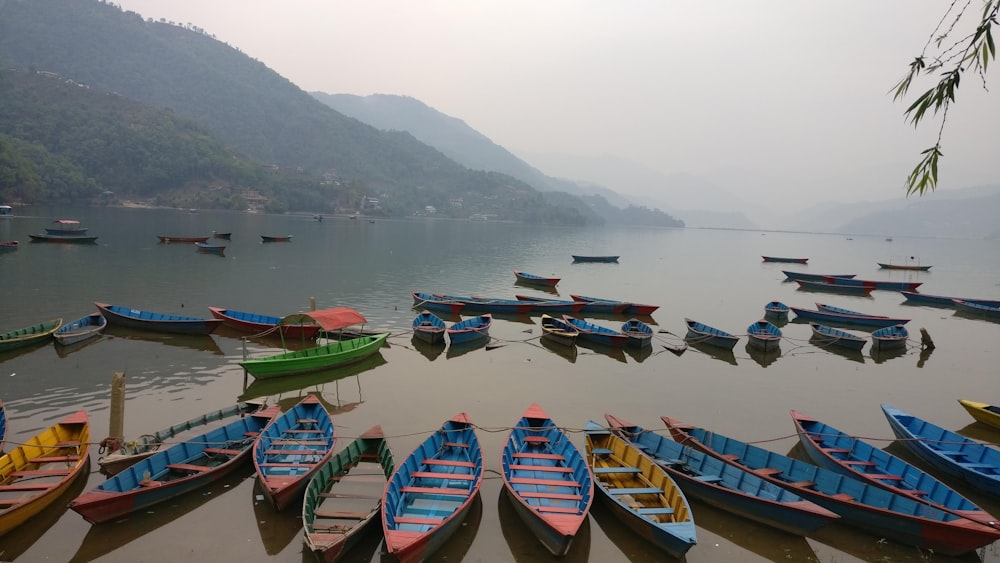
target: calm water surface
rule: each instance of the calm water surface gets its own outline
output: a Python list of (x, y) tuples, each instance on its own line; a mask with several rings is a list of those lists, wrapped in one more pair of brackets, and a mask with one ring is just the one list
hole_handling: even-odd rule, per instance
[[(859, 278), (921, 281), (925, 293), (1000, 299), (1000, 258), (995, 242), (738, 231), (635, 229), (559, 229), (487, 222), (357, 220), (162, 210), (18, 208), (18, 218), (0, 221), (0, 240), (21, 239), (21, 250), (0, 256), (1, 330), (15, 329), (59, 316), (68, 322), (94, 311), (94, 300), (168, 313), (208, 317), (208, 305), (278, 315), (319, 307), (350, 306), (366, 315), (369, 328), (390, 331), (389, 346), (369, 361), (342, 370), (244, 387), (242, 335), (221, 329), (210, 337), (188, 338), (111, 330), (99, 339), (64, 350), (52, 344), (0, 356), (0, 396), (7, 406), (11, 441), (25, 440), (80, 407), (90, 412), (94, 441), (107, 435), (111, 374), (123, 370), (127, 375), (126, 435), (133, 438), (246, 397), (266, 396), (288, 408), (307, 393), (318, 393), (333, 411), (343, 445), (374, 424), (382, 425), (399, 460), (451, 415), (466, 411), (478, 426), (488, 471), (481, 495), (467, 523), (433, 561), (553, 561), (512, 512), (498, 475), (500, 452), (509, 428), (531, 402), (538, 402), (558, 424), (574, 431), (609, 412), (650, 429), (662, 429), (659, 416), (668, 415), (781, 452), (796, 454), (789, 409), (800, 410), (842, 430), (887, 447), (892, 435), (878, 405), (888, 404), (979, 439), (996, 443), (1000, 436), (972, 422), (956, 399), (1000, 402), (996, 364), (1000, 324), (957, 316), (951, 309), (907, 306), (899, 293), (877, 291), (869, 298), (806, 292), (785, 281), (781, 269), (857, 274)], [(0, 559), (26, 561), (307, 561), (298, 513), (275, 513), (256, 499), (252, 468), (211, 487), (116, 523), (92, 526), (63, 506), (74, 496), (105, 480), (92, 461), (90, 478), (49, 511), (0, 540)], [(412, 290), (505, 297), (543, 292), (514, 284), (513, 269), (561, 277), (558, 296), (591, 295), (661, 305), (652, 316), (659, 340), (651, 354), (612, 354), (580, 347), (572, 354), (542, 345), (537, 318), (499, 318), (494, 324), (492, 346), (468, 351), (418, 348), (411, 340)], [(744, 337), (731, 355), (690, 349), (678, 357), (659, 344), (677, 343), (687, 316), (738, 335), (763, 315), (763, 305), (772, 299), (808, 308), (818, 301), (867, 312), (910, 318), (911, 344), (904, 353), (878, 357), (837, 353), (810, 344), (808, 324), (785, 324), (780, 356), (762, 358), (747, 352)], [(685, 557), (691, 563), (731, 561), (927, 561), (916, 551), (838, 524), (805, 539), (787, 535), (694, 503), (699, 543)], [(658, 561), (662, 558), (597, 505), (566, 561)], [(80, 219), (99, 239), (93, 246), (29, 243), (29, 236), (59, 217)], [(200, 254), (187, 244), (159, 244), (156, 235), (205, 236), (214, 230), (234, 233), (224, 257)], [(933, 269), (925, 274), (879, 270), (876, 262), (901, 262), (912, 256)], [(570, 254), (618, 254), (620, 264), (571, 264)], [(348, 560), (379, 561), (377, 533)], [(810, 257), (808, 266), (762, 263), (760, 255)], [(1000, 501), (957, 487), (977, 504), (1000, 515)], [(252, 356), (278, 352), (275, 343), (250, 341), (244, 351)], [(961, 561), (1000, 561), (996, 544)], [(925, 327), (938, 347), (922, 355), (916, 334)], [(260, 235), (288, 235), (294, 242), (261, 244)], [(594, 319), (616, 329), (625, 318)]]

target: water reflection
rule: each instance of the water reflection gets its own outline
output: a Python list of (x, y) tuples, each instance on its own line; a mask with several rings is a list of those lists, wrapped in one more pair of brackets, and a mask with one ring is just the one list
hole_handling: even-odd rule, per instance
[(249, 476), (248, 470), (237, 470), (199, 489), (159, 504), (149, 509), (133, 513), (121, 519), (92, 525), (70, 561), (75, 562), (91, 561), (110, 553), (178, 519), (206, 503), (234, 489)]
[(590, 513), (592, 519), (615, 547), (632, 563), (659, 563), (665, 561), (677, 561), (645, 540), (624, 524), (604, 505), (603, 499), (597, 498), (592, 506)]
[(87, 339), (73, 344), (65, 345), (55, 344), (54, 347), (59, 358), (66, 358), (71, 354), (78, 351), (93, 345), (107, 338), (106, 336), (100, 335), (99, 336)]
[(43, 340), (29, 345), (6, 351), (0, 352), (0, 363), (28, 354), (47, 345), (55, 346), (51, 340), (45, 341)]
[(443, 341), (438, 343), (429, 343), (415, 336), (411, 336), (411, 342), (414, 348), (421, 354), (426, 357), (429, 361), (433, 361), (441, 355), (441, 353), (445, 351), (446, 345)]
[(539, 343), (542, 347), (572, 363), (576, 362), (578, 351), (576, 345), (566, 345), (542, 335), (539, 339)]
[[(555, 559), (524, 523), (517, 513), (513, 503), (519, 502), (512, 497), (505, 487), (501, 487), (498, 503), (498, 512), (501, 531), (515, 561), (530, 563)], [(589, 518), (584, 521), (576, 535), (567, 554), (559, 559), (560, 561), (585, 563), (589, 560), (591, 537)]]
[(811, 547), (804, 537), (788, 533), (732, 514), (699, 500), (688, 497), (697, 526), (765, 559), (777, 562), (816, 562), (820, 561)]
[(270, 349), (274, 349), (276, 354), (285, 350), (294, 351), (315, 347), (318, 343), (313, 339), (309, 339), (289, 337), (283, 338), (281, 334), (276, 331), (265, 336), (252, 335), (225, 325), (221, 325), (211, 334), (214, 336), (229, 339), (252, 342)]
[(473, 351), (485, 348), (489, 342), (488, 340), (482, 339), (478, 341), (459, 344), (449, 344), (446, 353), (446, 358), (451, 359), (459, 357)]
[(292, 509), (283, 511), (276, 511), (264, 496), (259, 480), (255, 478), (252, 497), (253, 510), (259, 534), (266, 553), (271, 556), (282, 552), (294, 538), (301, 535), (302, 529), (301, 511)]
[(689, 347), (715, 359), (726, 362), (732, 365), (738, 365), (734, 352), (730, 349), (688, 341)]
[(160, 333), (113, 326), (109, 324), (104, 333), (105, 337), (117, 338), (127, 340), (138, 340), (159, 343), (170, 346), (193, 349), (192, 350), (209, 352), (215, 355), (225, 355), (211, 335), (191, 335)]
[(751, 358), (761, 366), (765, 368), (776, 361), (782, 354), (780, 348), (774, 350), (762, 351), (757, 347), (753, 346), (748, 343), (745, 348)]
[(587, 341), (577, 338), (577, 346), (584, 348), (594, 353), (607, 356), (622, 363), (627, 363), (625, 353), (622, 348), (614, 347), (609, 346)]
[(864, 356), (861, 350), (850, 349), (842, 346), (831, 345), (828, 340), (814, 335), (808, 340), (811, 344), (823, 350), (843, 357), (849, 360), (864, 364)]
[[(242, 401), (260, 397), (276, 396), (289, 392), (298, 391), (309, 387), (321, 392), (326, 384), (369, 371), (387, 363), (379, 352), (363, 360), (341, 367), (312, 373), (258, 380), (254, 380), (243, 392), (238, 399)], [(358, 383), (360, 391), (360, 378)]]
[(901, 357), (907, 354), (907, 348), (890, 349), (886, 350), (871, 347), (869, 351), (870, 357), (874, 360), (876, 364), (880, 364), (892, 359)]
[(643, 362), (647, 358), (651, 356), (653, 352), (652, 346), (645, 346), (637, 348), (630, 346), (626, 346), (624, 350), (632, 359), (639, 363)]
[(551, 297), (553, 296), (558, 297), (559, 293), (555, 286), (544, 286), (537, 284), (532, 284), (524, 282), (518, 279), (515, 279), (514, 286), (521, 288), (526, 288), (548, 294), (547, 297)]
[(83, 492), (88, 482), (87, 476), (90, 472), (90, 462), (88, 457), (87, 466), (83, 469), (75, 480), (66, 491), (47, 507), (11, 532), (0, 538), (0, 554), (4, 561), (15, 561), (42, 537), (67, 511), (68, 503)]

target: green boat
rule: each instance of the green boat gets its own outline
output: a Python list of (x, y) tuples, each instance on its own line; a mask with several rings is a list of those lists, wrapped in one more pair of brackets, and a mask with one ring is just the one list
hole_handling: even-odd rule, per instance
[[(384, 343), (389, 333), (373, 334), (364, 334), (359, 337), (331, 341), (326, 344), (301, 350), (284, 352), (280, 354), (265, 357), (245, 360), (239, 363), (246, 371), (258, 379), (274, 378), (323, 370), (359, 361), (376, 353)], [(367, 322), (362, 315), (352, 309), (340, 307), (338, 308), (295, 314), (284, 317), (278, 324), (318, 324), (328, 333)]]
[(4, 333), (0, 333), (0, 352), (2, 352), (43, 342), (51, 338), (53, 334), (62, 324), (62, 319), (58, 318), (28, 327), (10, 331)]

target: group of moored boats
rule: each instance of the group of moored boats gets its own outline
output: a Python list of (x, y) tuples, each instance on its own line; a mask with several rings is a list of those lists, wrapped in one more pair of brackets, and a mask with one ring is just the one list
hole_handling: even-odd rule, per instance
[[(1000, 525), (994, 516), (930, 473), (810, 416), (791, 411), (797, 435), (812, 464), (663, 416), (670, 438), (606, 413), (606, 425), (589, 420), (585, 426), (585, 450), (581, 451), (539, 405), (531, 404), (511, 429), (498, 458), (504, 489), (518, 516), (550, 553), (566, 556), (596, 497), (625, 525), (666, 554), (679, 559), (697, 543), (695, 515), (687, 499), (692, 497), (734, 514), (792, 534), (806, 536), (839, 521), (880, 537), (945, 555), (962, 555), (1000, 540)], [(251, 461), (267, 502), (277, 510), (301, 510), (304, 542), (322, 561), (335, 561), (347, 554), (366, 527), (381, 519), (386, 552), (400, 561), (426, 560), (460, 528), (481, 488), (486, 466), (474, 424), (465, 412), (449, 418), (397, 465), (383, 430), (377, 425), (338, 450), (337, 430), (329, 411), (315, 395), (308, 395), (284, 413), (278, 406), (242, 404), (183, 424), (185, 430), (207, 426), (202, 434), (170, 444), (163, 434), (155, 449), (101, 465), (111, 478), (72, 500), (68, 506), (93, 524), (119, 519), (207, 486)], [(10, 532), (52, 503), (87, 471), (90, 452), (89, 418), (80, 410), (0, 456), (0, 535)], [(946, 478), (953, 477), (984, 493), (1000, 494), (1000, 451), (883, 404), (882, 409), (898, 442)], [(1000, 408), (962, 399), (961, 403), (975, 419), (1000, 429)], [(0, 449), (7, 424), (0, 402)]]

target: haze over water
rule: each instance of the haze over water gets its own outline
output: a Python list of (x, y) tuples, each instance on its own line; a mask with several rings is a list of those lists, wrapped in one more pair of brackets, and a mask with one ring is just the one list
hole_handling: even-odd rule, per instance
[[(797, 443), (788, 410), (798, 410), (882, 447), (893, 436), (878, 406), (882, 402), (981, 440), (1000, 442), (1000, 436), (972, 422), (956, 399), (1000, 402), (995, 366), (1000, 324), (958, 316), (950, 309), (908, 306), (897, 292), (875, 291), (870, 298), (801, 291), (780, 270), (923, 282), (922, 293), (1000, 299), (1000, 260), (994, 241), (900, 238), (742, 231), (635, 229), (565, 229), (490, 222), (325, 218), (166, 210), (18, 208), (16, 218), (0, 221), (0, 240), (21, 240), (21, 249), (0, 256), (0, 283), (7, 301), (0, 313), (0, 331), (18, 328), (60, 316), (67, 323), (93, 311), (95, 300), (166, 313), (208, 317), (208, 305), (280, 316), (317, 306), (352, 306), (367, 317), (367, 328), (392, 332), (388, 345), (374, 359), (344, 370), (244, 389), (242, 335), (223, 329), (206, 338), (184, 338), (115, 330), (78, 348), (58, 349), (53, 344), (0, 356), (0, 396), (7, 408), (10, 441), (26, 439), (79, 407), (89, 410), (95, 442), (107, 435), (109, 387), (114, 371), (127, 372), (126, 437), (133, 438), (251, 396), (264, 395), (288, 408), (307, 392), (318, 392), (334, 410), (341, 447), (374, 424), (382, 424), (398, 462), (451, 415), (465, 411), (479, 427), (487, 470), (479, 510), (434, 561), (551, 561), (501, 497), (500, 452), (509, 427), (535, 401), (559, 424), (575, 431), (609, 413), (661, 432), (663, 414), (786, 454)], [(183, 556), (194, 560), (303, 561), (300, 520), (295, 512), (275, 514), (256, 500), (251, 467), (238, 477), (115, 524), (92, 527), (74, 512), (54, 509), (0, 540), (1, 558), (28, 561), (159, 561)], [(661, 305), (650, 320), (659, 331), (653, 353), (612, 355), (578, 346), (574, 355), (541, 346), (538, 317), (498, 317), (490, 347), (461, 352), (417, 349), (410, 337), (412, 290), (509, 298), (516, 294), (549, 295), (515, 283), (513, 269), (559, 277), (558, 298), (579, 294)], [(911, 319), (907, 352), (895, 356), (844, 355), (810, 344), (808, 323), (785, 324), (780, 357), (752, 357), (743, 337), (730, 356), (690, 348), (678, 357), (661, 346), (680, 342), (686, 316), (741, 336), (772, 299), (811, 309), (817, 301), (871, 313)], [(695, 503), (699, 543), (686, 555), (688, 563), (816, 559), (825, 561), (919, 561), (917, 551), (838, 525), (806, 540), (785, 535)], [(597, 506), (568, 561), (657, 561), (657, 554)], [(59, 217), (78, 219), (99, 237), (95, 245), (30, 244), (28, 237)], [(190, 244), (159, 244), (156, 235), (207, 236), (214, 230), (234, 233), (223, 258), (197, 253)], [(927, 274), (880, 270), (876, 263), (914, 261), (934, 267)], [(620, 254), (619, 264), (572, 264), (570, 254)], [(761, 255), (809, 257), (809, 265), (761, 263)], [(1000, 502), (955, 486), (977, 504), (1000, 515)], [(275, 342), (249, 341), (245, 352), (259, 356), (279, 351)], [(919, 353), (919, 329), (925, 327), (937, 346), (931, 353)], [(350, 561), (378, 561), (376, 539)], [(261, 244), (260, 235), (294, 235), (291, 244)], [(92, 460), (88, 489), (105, 480)], [(590, 319), (617, 330), (626, 317)], [(982, 554), (985, 561), (1000, 562), (995, 543)], [(582, 433), (572, 435), (582, 449)]]

